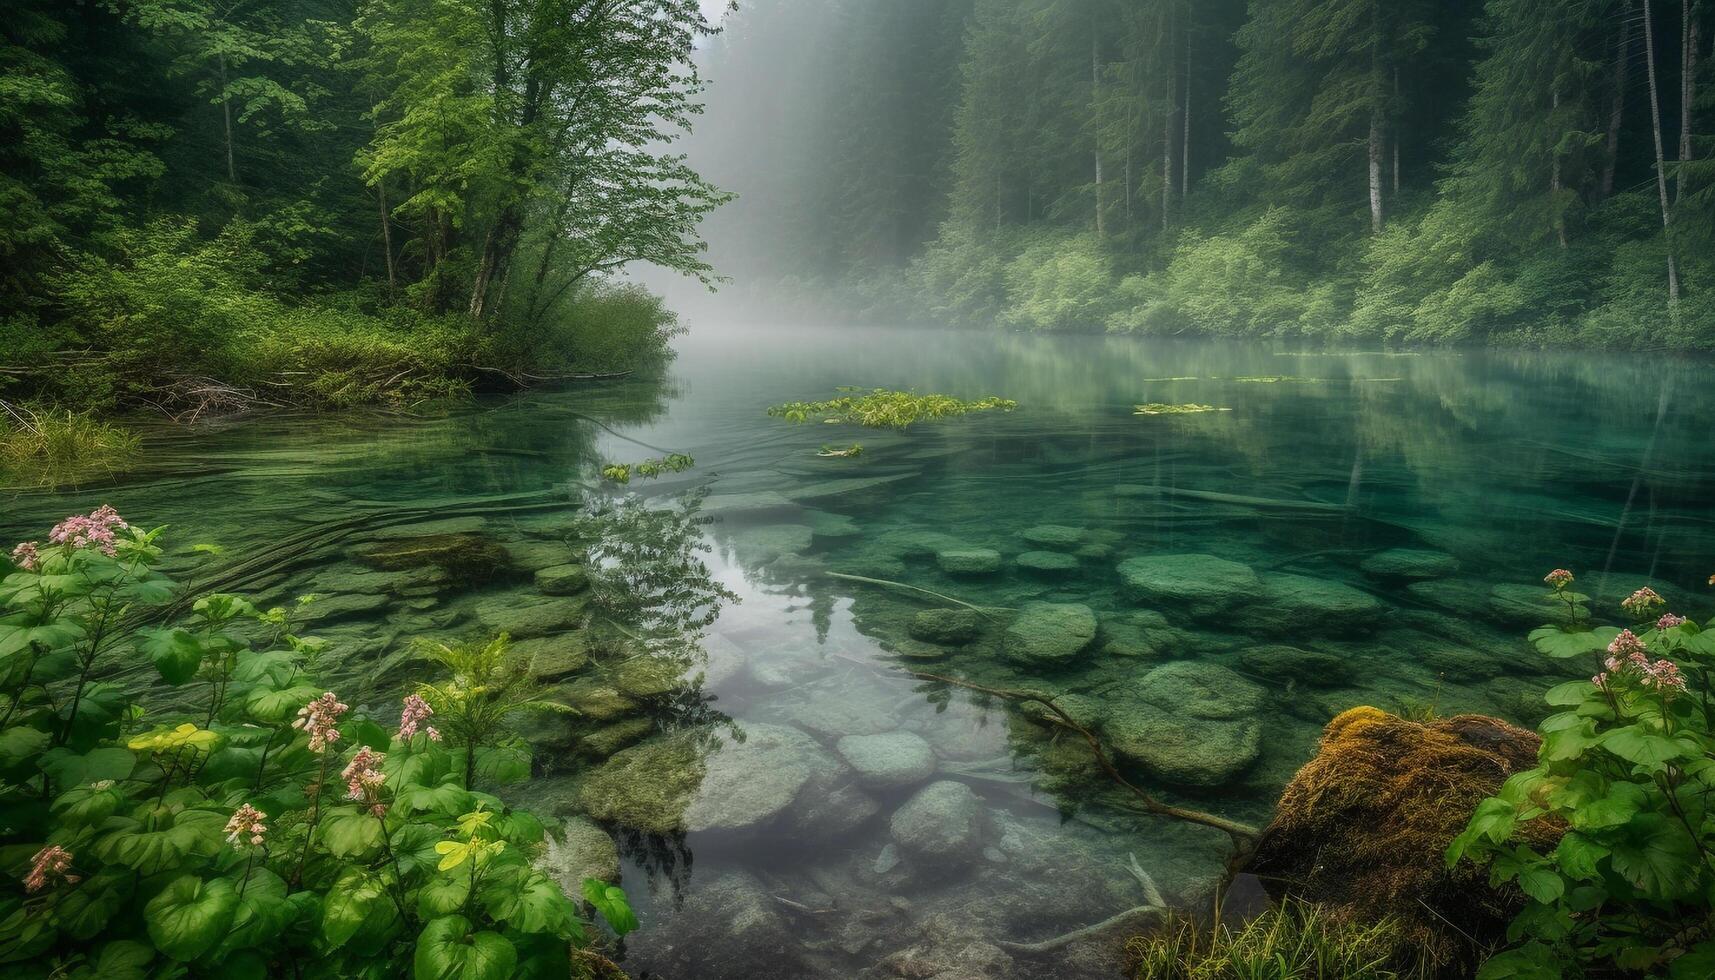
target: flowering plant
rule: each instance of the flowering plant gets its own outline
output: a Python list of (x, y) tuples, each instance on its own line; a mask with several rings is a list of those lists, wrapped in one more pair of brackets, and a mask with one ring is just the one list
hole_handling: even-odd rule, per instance
[[(24, 974), (77, 978), (219, 974), (489, 980), (518, 976), (571, 976), (593, 955), (591, 922), (561, 884), (531, 864), (545, 837), (543, 824), (485, 791), (507, 776), (528, 775), (529, 756), (496, 725), (471, 725), (461, 709), (445, 719), (459, 744), (446, 746), (429, 720), (441, 710), (417, 693), (375, 716), (315, 682), (321, 642), (293, 634), (289, 610), (260, 610), (236, 595), (202, 596), (175, 625), (144, 628), (137, 623), (174, 599), (174, 584), (158, 571), (160, 530), (142, 531), (107, 507), (62, 521), (43, 540), (11, 551), (15, 571), (0, 580), (0, 841), (0, 962)], [(143, 711), (123, 688), (96, 678), (128, 663), (152, 664), (162, 683), (189, 693), (190, 710), (142, 724)], [(637, 925), (619, 889), (596, 881), (573, 884), (618, 934)], [(471, 765), (499, 751), (514, 765)], [(470, 859), (449, 865), (452, 850)]]
[[(1556, 978), (1612, 969), (1678, 978), (1715, 976), (1715, 934), (1709, 927), (1715, 907), (1715, 811), (1707, 803), (1715, 789), (1715, 702), (1711, 701), (1710, 672), (1715, 666), (1715, 620), (1703, 628), (1685, 616), (1664, 612), (1666, 603), (1656, 592), (1644, 587), (1619, 604), (1634, 621), (1630, 628), (1565, 632), (1559, 625), (1542, 627), (1577, 639), (1596, 661), (1593, 677), (1560, 684), (1547, 692), (1547, 703), (1563, 710), (1542, 721), (1539, 765), (1510, 777), (1495, 796), (1480, 803), (1465, 831), (1448, 848), (1447, 861), (1472, 860), (1490, 865), (1494, 884), (1515, 883), (1528, 902), (1510, 927), (1509, 938), (1517, 945), (1487, 960), (1478, 978)], [(1517, 840), (1515, 831), (1531, 820), (1565, 828), (1555, 848), (1547, 854)], [(1567, 657), (1568, 644), (1549, 644), (1544, 652)], [(1590, 649), (1597, 636), (1608, 638), (1603, 646)]]

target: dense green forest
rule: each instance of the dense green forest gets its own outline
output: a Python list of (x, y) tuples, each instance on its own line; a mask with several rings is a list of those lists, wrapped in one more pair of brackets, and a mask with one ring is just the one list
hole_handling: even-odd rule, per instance
[(239, 404), (350, 404), (577, 372), (625, 370), (664, 356), (675, 322), (657, 299), (611, 276), (632, 261), (708, 278), (697, 222), (724, 198), (671, 151), (701, 106), (694, 47), (715, 32), (695, 0), (502, 0), (489, 3), (412, 0), (17, 0), (0, 25), (0, 368), (0, 399), (104, 407), (151, 403), (181, 416)]
[(826, 303), (857, 319), (949, 320), (1027, 329), (1299, 336), (1655, 349), (1715, 347), (1715, 100), (1707, 0), (1208, 0), (756, 0), (743, 6), (708, 49), (709, 115), (689, 146), (692, 162), (740, 201), (710, 217), (706, 231), (741, 297)]

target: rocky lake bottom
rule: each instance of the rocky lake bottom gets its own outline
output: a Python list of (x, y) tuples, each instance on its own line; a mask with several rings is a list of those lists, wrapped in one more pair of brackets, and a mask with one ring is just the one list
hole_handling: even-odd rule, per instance
[[(1544, 571), (1573, 567), (1598, 619), (1646, 583), (1683, 611), (1705, 611), (1715, 558), (1715, 453), (1706, 424), (1711, 400), (1669, 367), (1531, 355), (1301, 356), (1211, 345), (1005, 338), (975, 357), (964, 337), (867, 342), (812, 331), (744, 346), (689, 350), (667, 378), (544, 391), (418, 419), (270, 419), (159, 441), (153, 468), (110, 487), (16, 498), (0, 523), (15, 538), (93, 501), (225, 548), (209, 582), (276, 602), (316, 592), (300, 626), (330, 641), (331, 674), (353, 705), (386, 703), (421, 670), (410, 641), (476, 639), (503, 632), (565, 713), (532, 717), (533, 774), (505, 794), (563, 825), (547, 861), (566, 875), (619, 879), (641, 911), (622, 964), (637, 977), (1102, 977), (1118, 969), (1115, 943), (1077, 943), (1046, 955), (1017, 950), (1142, 903), (1141, 868), (1173, 904), (1205, 903), (1230, 851), (1220, 830), (1140, 813), (1079, 736), (1044, 710), (926, 677), (1042, 692), (1105, 745), (1127, 777), (1168, 802), (1259, 825), (1332, 716), (1360, 703), (1411, 713), (1480, 712), (1531, 725), (1548, 712), (1540, 693), (1589, 665), (1543, 658), (1524, 634), (1564, 613), (1545, 600)], [(827, 396), (842, 383), (1011, 397), (1020, 409), (881, 432), (786, 423), (763, 414), (772, 402)], [(694, 470), (622, 488), (599, 481), (599, 464), (658, 455), (663, 448), (695, 456)], [(1212, 403), (1231, 412), (1140, 418), (1133, 403)], [(818, 457), (828, 439), (864, 444), (858, 458)]]

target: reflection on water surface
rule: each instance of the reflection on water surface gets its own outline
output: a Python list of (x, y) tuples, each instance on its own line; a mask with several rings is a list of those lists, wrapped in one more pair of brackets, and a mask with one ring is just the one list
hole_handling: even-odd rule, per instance
[[(611, 865), (610, 834), (645, 920), (626, 965), (662, 977), (912, 975), (1006, 977), (1106, 975), (1110, 952), (1077, 946), (1051, 957), (1012, 956), (998, 941), (1042, 939), (1140, 903), (1132, 856), (1174, 900), (1195, 900), (1222, 869), (1222, 833), (1135, 814), (1077, 738), (1043, 714), (916, 678), (907, 669), (1044, 692), (1109, 742), (1129, 773), (1167, 800), (1258, 823), (1331, 714), (1358, 703), (1535, 720), (1558, 667), (1531, 652), (1522, 635), (1551, 616), (1538, 583), (1546, 568), (1570, 566), (1603, 604), (1647, 582), (1675, 602), (1715, 572), (1715, 450), (1710, 441), (1711, 394), (1692, 385), (1693, 366), (1630, 358), (1514, 354), (1300, 355), (1214, 344), (805, 330), (693, 335), (667, 382), (633, 381), (534, 393), (428, 418), (263, 419), (157, 442), (153, 470), (111, 489), (12, 498), (0, 521), (9, 540), (98, 502), (228, 549), (219, 584), (278, 599), (314, 591), (313, 632), (331, 640), (345, 699), (378, 702), (422, 667), (408, 655), (412, 637), (466, 638), (504, 630), (573, 714), (532, 721), (537, 775), (514, 794), (568, 822), (552, 860), (569, 869)], [(1021, 409), (889, 433), (790, 425), (763, 415), (767, 404), (818, 397), (846, 384), (1017, 398)], [(598, 487), (596, 466), (668, 452), (693, 454), (695, 470), (631, 487), (631, 504)], [(1230, 412), (1137, 416), (1143, 403), (1212, 405)], [(863, 443), (859, 458), (818, 458), (828, 441)]]

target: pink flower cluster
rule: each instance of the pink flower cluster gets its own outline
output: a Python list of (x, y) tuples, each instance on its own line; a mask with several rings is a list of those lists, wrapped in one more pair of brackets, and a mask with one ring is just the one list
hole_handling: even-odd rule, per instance
[(385, 808), (379, 802), (376, 791), (384, 784), (386, 776), (381, 769), (386, 757), (384, 753), (377, 752), (366, 746), (359, 749), (341, 774), (347, 785), (349, 799), (371, 804), (371, 811), (377, 818), (385, 814)]
[(338, 720), (348, 709), (347, 705), (339, 701), (333, 692), (327, 692), (299, 710), (297, 719), (293, 723), (293, 727), (309, 734), (309, 747), (312, 752), (322, 753), (330, 745), (337, 742), (340, 736), (337, 726)]
[(441, 735), (434, 726), (421, 724), (434, 714), (433, 708), (420, 696), (413, 693), (404, 699), (398, 735), (403, 740), (407, 740), (418, 734), (419, 726), (431, 741), (437, 742), (441, 741)]
[(1571, 571), (1558, 567), (1546, 575), (1544, 581), (1557, 591), (1562, 590), (1573, 582), (1574, 576)]
[(32, 859), (32, 868), (25, 881), (25, 888), (28, 893), (34, 893), (48, 886), (52, 877), (59, 877), (69, 884), (74, 884), (81, 880), (79, 876), (68, 873), (74, 856), (59, 845), (51, 845), (38, 851)]
[(55, 544), (65, 544), (77, 549), (96, 547), (109, 557), (115, 554), (115, 536), (117, 531), (127, 529), (130, 525), (109, 505), (104, 505), (87, 515), (75, 515), (68, 517), (50, 531), (49, 542)]
[(1621, 608), (1636, 619), (1642, 621), (1666, 605), (1665, 600), (1651, 588), (1645, 587), (1639, 589), (1626, 599), (1621, 602)]
[(17, 545), (10, 554), (11, 561), (19, 568), (28, 572), (34, 572), (39, 569), (40, 557), (38, 550), (38, 545), (34, 542), (24, 542)]
[(1592, 677), (1592, 682), (1599, 688), (1608, 689), (1611, 677), (1634, 675), (1643, 686), (1665, 693), (1685, 690), (1686, 683), (1676, 664), (1666, 659), (1649, 660), (1647, 649), (1641, 640), (1629, 630), (1623, 630), (1608, 647), (1609, 656), (1604, 663), (1605, 672)]
[(244, 845), (242, 841), (247, 839), (250, 846), (263, 846), (268, 828), (263, 822), (268, 816), (247, 803), (240, 806), (226, 825), (227, 841), (235, 847), (242, 849)]
[(1688, 621), (1685, 617), (1676, 615), (1671, 613), (1665, 613), (1656, 621), (1656, 630), (1663, 631), (1675, 628), (1682, 625)]

